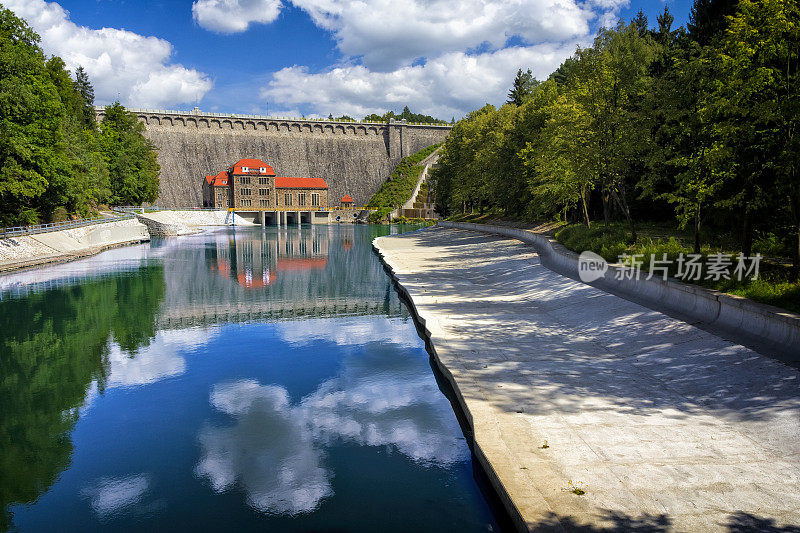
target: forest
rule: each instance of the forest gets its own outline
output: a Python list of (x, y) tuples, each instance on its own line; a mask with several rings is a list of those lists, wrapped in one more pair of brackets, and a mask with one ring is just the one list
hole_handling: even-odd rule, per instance
[[(609, 260), (632, 251), (708, 253), (719, 250), (751, 256), (757, 252), (774, 259), (775, 283), (797, 279), (800, 262), (800, 143), (798, 133), (800, 110), (800, 4), (795, 0), (694, 0), (685, 27), (673, 28), (674, 18), (666, 6), (653, 25), (641, 12), (633, 19), (599, 31), (591, 47), (580, 48), (543, 82), (520, 68), (504, 106), (486, 105), (457, 122), (442, 148), (438, 166), (431, 177), (438, 213), (456, 219), (491, 217), (533, 222), (558, 221), (569, 225), (556, 237), (571, 248), (593, 249)], [(800, 294), (797, 283), (787, 283), (782, 290)]]
[(39, 47), (40, 38), (25, 22), (0, 5), (0, 226), (35, 224), (93, 215), (105, 206), (138, 204), (155, 201), (158, 193), (159, 171), (154, 148), (143, 136), (144, 126), (118, 102), (106, 107), (105, 117), (99, 124), (96, 120), (93, 88), (85, 71), (79, 67), (72, 73), (67, 70), (64, 61), (56, 56), (47, 57)]

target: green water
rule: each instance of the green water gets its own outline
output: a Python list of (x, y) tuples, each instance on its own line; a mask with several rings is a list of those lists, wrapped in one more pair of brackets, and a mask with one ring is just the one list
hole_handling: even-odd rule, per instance
[(0, 277), (0, 531), (270, 530), (277, 531), (499, 531), (499, 527), (475, 479), (471, 454), (448, 399), (439, 388), (423, 343), (371, 247), (373, 237), (399, 229), (375, 226), (304, 226), (299, 229), (236, 228), (112, 250), (87, 259)]

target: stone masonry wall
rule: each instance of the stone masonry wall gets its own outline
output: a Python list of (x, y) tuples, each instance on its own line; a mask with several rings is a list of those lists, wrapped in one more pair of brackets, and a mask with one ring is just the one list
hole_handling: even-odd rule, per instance
[[(156, 145), (161, 171), (160, 194), (155, 204), (166, 207), (202, 206), (202, 179), (207, 174), (215, 174), (242, 158), (248, 157), (261, 159), (271, 165), (279, 176), (324, 178), (329, 186), (329, 198), (337, 199), (347, 194), (353, 197), (356, 205), (363, 205), (388, 177), (402, 158), (430, 145), (444, 140), (451, 129), (447, 126), (392, 124), (346, 123), (209, 115), (193, 113), (149, 112), (132, 110), (146, 126), (145, 135)], [(254, 208), (258, 203), (258, 195), (253, 194)], [(103, 111), (98, 108), (98, 119), (102, 118)]]

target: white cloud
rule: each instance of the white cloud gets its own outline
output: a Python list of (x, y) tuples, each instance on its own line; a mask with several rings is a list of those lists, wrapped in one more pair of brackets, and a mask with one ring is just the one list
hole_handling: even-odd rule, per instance
[(391, 72), (375, 72), (363, 65), (352, 64), (338, 66), (320, 73), (310, 73), (306, 67), (295, 66), (279, 70), (261, 93), (263, 98), (289, 106), (309, 106), (317, 113), (325, 115), (329, 112), (360, 117), (373, 112), (379, 113), (409, 105), (414, 111), (444, 118), (457, 116), (488, 103), (503, 103), (518, 68), (530, 68), (538, 79), (544, 79), (567, 57), (573, 53), (577, 44), (587, 44), (578, 40), (563, 44), (543, 44), (507, 48), (492, 52), (471, 55), (463, 52), (452, 52), (429, 60), (423, 65), (406, 66)]
[(342, 53), (349, 57), (361, 57), (363, 64), (369, 69), (386, 71), (410, 64), (416, 58), (430, 58), (444, 53), (469, 50), (488, 43), (492, 50), (503, 48), (510, 37), (518, 37), (529, 43), (560, 42), (585, 35), (589, 32), (589, 21), (596, 16), (592, 10), (574, 0), (375, 0), (368, 2), (361, 0), (292, 0), (293, 4), (306, 10), (317, 25), (332, 32)]
[(405, 319), (374, 317), (366, 322), (362, 317), (344, 318), (335, 318), (280, 322), (275, 324), (276, 331), (285, 342), (296, 345), (307, 345), (321, 341), (333, 342), (341, 346), (366, 344), (370, 342), (378, 342), (386, 344), (394, 344), (411, 348), (422, 347), (424, 344), (417, 334), (410, 319)]
[(211, 394), (211, 404), (220, 411), (236, 418), (236, 425), (227, 428), (205, 427), (199, 436), (203, 454), (196, 468), (197, 475), (208, 479), (214, 491), (222, 492), (237, 484), (246, 492), (248, 504), (261, 512), (294, 515), (313, 511), (323, 499), (333, 494), (329, 479), (330, 475), (322, 463), (322, 452), (314, 445), (310, 431), (296, 416), (289, 404), (288, 394), (282, 387), (266, 385), (250, 380), (215, 385)]
[(193, 19), (203, 28), (221, 33), (236, 33), (245, 31), (253, 23), (261, 23), (266, 24), (273, 21), (278, 17), (282, 5), (280, 0), (196, 0), (192, 6)]
[(111, 28), (92, 29), (73, 23), (69, 18), (69, 13), (56, 3), (42, 0), (3, 0), (3, 4), (29, 23), (42, 38), (41, 44), (46, 53), (60, 56), (71, 70), (83, 65), (89, 75), (95, 89), (96, 101), (101, 104), (109, 103), (119, 98), (122, 103), (134, 107), (160, 107), (194, 102), (202, 98), (212, 87), (212, 82), (204, 73), (169, 62), (173, 46), (167, 41), (154, 37), (145, 37), (129, 31)]
[(148, 478), (144, 473), (125, 477), (113, 478), (99, 478), (92, 486), (82, 490), (81, 494), (90, 499), (90, 505), (99, 516), (103, 517), (120, 512), (138, 503), (148, 490), (149, 482)]

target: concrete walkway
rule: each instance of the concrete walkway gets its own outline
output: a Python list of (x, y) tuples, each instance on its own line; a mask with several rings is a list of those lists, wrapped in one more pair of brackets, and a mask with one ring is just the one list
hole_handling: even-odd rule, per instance
[[(510, 507), (520, 529), (586, 531), (800, 531), (800, 371), (670, 317), (557, 274), (542, 266), (531, 246), (513, 240), (454, 229), (432, 228), (411, 234), (375, 239), (375, 246), (413, 303), (428, 332), (441, 370), (452, 383), (475, 432), (475, 452)], [(569, 493), (570, 482), (586, 484), (584, 496)]]

